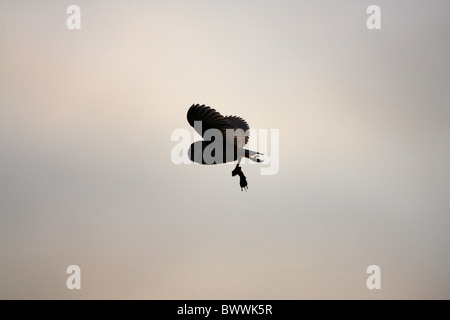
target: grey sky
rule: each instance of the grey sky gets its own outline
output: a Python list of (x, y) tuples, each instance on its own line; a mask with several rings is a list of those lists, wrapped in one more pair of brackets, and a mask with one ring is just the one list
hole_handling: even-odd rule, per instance
[[(449, 258), (450, 104), (449, 1), (376, 1), (381, 9), (381, 30), (370, 31), (366, 27), (368, 1), (131, 1), (76, 1), (81, 9), (81, 30), (68, 31), (66, 24), (68, 1), (1, 1), (0, 8), (0, 156), (0, 298), (33, 298), (242, 299), (359, 298), (363, 299), (422, 298), (450, 299)], [(239, 114), (255, 129), (280, 129), (280, 170), (276, 176), (261, 176), (258, 165), (242, 165), (249, 182), (249, 192), (241, 194), (237, 177), (231, 178), (232, 165), (205, 167), (193, 164), (176, 166), (171, 162), (171, 133), (178, 128), (193, 130), (186, 121), (186, 111), (193, 102), (210, 105), (223, 114)], [(65, 286), (67, 265), (78, 264), (82, 271), (82, 290), (70, 292)], [(366, 288), (366, 268), (373, 263), (382, 267), (382, 290), (372, 292)]]

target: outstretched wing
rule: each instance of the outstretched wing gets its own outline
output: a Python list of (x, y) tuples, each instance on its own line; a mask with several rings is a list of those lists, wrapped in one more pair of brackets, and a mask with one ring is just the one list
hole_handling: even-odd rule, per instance
[[(249, 137), (249, 130), (250, 128), (248, 124), (245, 120), (240, 117), (236, 116), (226, 116), (225, 119), (226, 119), (232, 124), (234, 131), (235, 129), (234, 136), (235, 134), (234, 143), (237, 147), (242, 148), (248, 143)], [(239, 129), (241, 130), (236, 130)]]
[[(209, 129), (217, 129), (221, 131), (224, 138), (227, 139), (227, 129), (234, 130), (241, 128), (242, 132), (239, 130), (235, 132), (234, 144), (241, 148), (248, 142), (249, 134), (249, 126), (245, 120), (236, 116), (223, 116), (213, 108), (204, 105), (194, 104), (189, 108), (187, 115), (187, 119), (189, 123), (196, 131), (199, 134), (203, 137), (204, 133)], [(201, 121), (202, 123), (201, 129), (199, 126), (195, 126), (195, 121)]]
[[(214, 109), (208, 106), (195, 104), (189, 108), (187, 115), (187, 119), (190, 125), (196, 130), (199, 135), (203, 136), (206, 131), (213, 128), (218, 129), (222, 131), (222, 129), (232, 128), (232, 126), (228, 120), (218, 112)], [(200, 129), (199, 126), (195, 126), (195, 121), (201, 121), (202, 125)]]

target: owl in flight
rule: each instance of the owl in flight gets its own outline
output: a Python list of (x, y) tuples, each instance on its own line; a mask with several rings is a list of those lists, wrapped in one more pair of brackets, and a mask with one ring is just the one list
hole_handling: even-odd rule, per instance
[(187, 113), (187, 119), (189, 123), (204, 140), (199, 141), (192, 143), (189, 149), (188, 154), (191, 161), (204, 165), (210, 165), (219, 164), (237, 161), (237, 165), (232, 172), (232, 176), (239, 175), (241, 191), (248, 189), (248, 184), (246, 178), (241, 169), (240, 162), (244, 156), (255, 162), (263, 162), (259, 157), (262, 153), (243, 148), (248, 142), (250, 133), (248, 123), (240, 117), (236, 116), (223, 116), (213, 108), (204, 105), (194, 104), (189, 109)]

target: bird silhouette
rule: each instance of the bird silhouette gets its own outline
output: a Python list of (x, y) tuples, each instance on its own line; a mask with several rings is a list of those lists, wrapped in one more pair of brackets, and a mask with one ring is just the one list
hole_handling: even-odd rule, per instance
[(232, 173), (233, 177), (237, 175), (240, 177), (240, 183), (241, 191), (248, 189), (248, 183), (240, 165), (242, 158), (245, 157), (255, 162), (263, 162), (259, 157), (262, 153), (243, 148), (248, 142), (250, 134), (248, 123), (240, 117), (236, 116), (224, 116), (209, 106), (194, 104), (189, 109), (187, 113), (187, 119), (189, 123), (204, 140), (198, 141), (191, 144), (188, 153), (191, 161), (204, 165), (212, 165), (238, 161), (236, 166)]

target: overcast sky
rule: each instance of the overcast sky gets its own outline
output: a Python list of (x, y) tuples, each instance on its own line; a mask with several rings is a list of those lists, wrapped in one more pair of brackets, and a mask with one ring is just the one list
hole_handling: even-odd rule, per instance
[[(319, 299), (449, 299), (450, 157), (450, 3), (446, 1), (375, 1), (381, 7), (381, 31), (366, 28), (368, 1), (231, 1), (0, 1), (0, 298), (51, 299)], [(253, 129), (279, 129), (279, 172), (275, 175), (261, 175), (261, 165), (247, 164), (241, 166), (249, 182), (249, 192), (240, 192), (238, 177), (230, 177), (234, 164), (207, 167), (195, 164), (175, 165), (171, 159), (173, 130), (185, 129), (194, 134), (185, 117), (192, 103), (208, 104), (224, 115), (241, 115)], [(81, 7), (81, 30), (66, 29), (66, 9), (71, 3)], [(66, 267), (80, 265), (82, 290), (66, 289)], [(375, 264), (381, 268), (381, 290), (368, 290), (366, 267)]]

